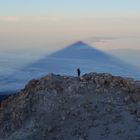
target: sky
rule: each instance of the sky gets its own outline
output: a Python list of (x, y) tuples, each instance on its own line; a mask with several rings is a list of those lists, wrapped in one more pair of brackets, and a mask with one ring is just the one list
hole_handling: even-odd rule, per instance
[(16, 70), (43, 57), (70, 44), (80, 40), (84, 41), (97, 48), (112, 54), (127, 62), (139, 67), (140, 53), (140, 0), (0, 0), (0, 74), (11, 73)]
[(119, 15), (122, 15), (122, 13), (127, 15), (131, 14), (137, 16), (140, 11), (139, 5), (140, 7), (140, 1), (138, 0), (1, 0), (0, 3), (0, 10), (1, 16), (67, 16), (65, 17), (69, 16), (73, 17), (74, 16), (81, 16), (79, 17), (86, 16), (93, 16), (94, 13), (96, 15), (101, 14), (108, 14), (112, 15), (115, 13)]
[[(139, 39), (140, 37), (140, 0), (0, 0), (0, 47), (1, 51), (11, 52), (12, 51), (21, 52), (19, 51), (29, 52), (44, 53), (56, 50), (69, 44), (79, 40), (82, 40), (99, 48), (107, 50), (114, 49), (122, 49), (129, 48), (139, 49), (140, 43)], [(105, 43), (108, 41), (113, 41), (117, 39), (125, 39), (126, 43), (116, 45)], [(134, 40), (137, 40), (138, 44), (129, 45), (133, 43), (126, 42), (131, 39), (134, 43)]]

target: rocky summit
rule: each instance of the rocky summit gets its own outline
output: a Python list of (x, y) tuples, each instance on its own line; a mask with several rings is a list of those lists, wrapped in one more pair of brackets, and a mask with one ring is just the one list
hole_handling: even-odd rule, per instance
[(0, 140), (140, 140), (140, 81), (136, 81), (132, 79), (128, 78), (124, 78), (105, 73), (90, 73), (82, 76), (80, 78), (67, 76), (63, 76), (51, 74), (36, 80), (31, 80), (25, 87), (25, 88), (15, 95), (13, 95), (4, 100), (0, 104)]

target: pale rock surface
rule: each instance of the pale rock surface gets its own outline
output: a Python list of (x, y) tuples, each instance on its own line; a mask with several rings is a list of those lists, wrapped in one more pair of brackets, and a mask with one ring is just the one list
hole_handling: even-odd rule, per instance
[(7, 99), (2, 101), (0, 104), (0, 140), (94, 140), (139, 140), (140, 138), (140, 86), (139, 81), (135, 81), (132, 79), (124, 78), (105, 73), (90, 73), (82, 76), (80, 79), (76, 77), (70, 77), (51, 74), (36, 80), (31, 80), (25, 87), (25, 88), (15, 95), (11, 96)]

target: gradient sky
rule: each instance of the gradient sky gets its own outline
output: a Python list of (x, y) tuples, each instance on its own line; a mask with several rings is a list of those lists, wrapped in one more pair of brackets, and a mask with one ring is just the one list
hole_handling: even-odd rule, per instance
[[(120, 38), (126, 38), (126, 37), (139, 39), (140, 35), (140, 0), (0, 0), (0, 48), (7, 51), (15, 49), (18, 50), (32, 50), (33, 48), (40, 49), (43, 53), (44, 49), (49, 51), (54, 49), (58, 49), (70, 43), (74, 42), (78, 40), (82, 40), (87, 42), (91, 44), (96, 44), (97, 42), (98, 47), (108, 49), (115, 47), (113, 46), (107, 43), (108, 47), (103, 45), (102, 40), (112, 40)], [(128, 45), (116, 45), (115, 48), (132, 48), (129, 43), (125, 43)], [(140, 44), (140, 41), (132, 47), (138, 49)]]
[(134, 14), (136, 17), (139, 12), (140, 14), (140, 1), (138, 0), (0, 0), (0, 15), (3, 16), (73, 16), (92, 16), (94, 13), (95, 15), (102, 14), (111, 14), (113, 15), (115, 13), (122, 15), (123, 14), (129, 15), (130, 14)]
[(41, 58), (52, 52), (57, 50), (79, 40), (84, 41), (98, 48), (113, 54), (126, 61), (136, 65), (140, 67), (139, 61), (140, 57), (139, 55), (140, 49), (140, 0), (0, 0), (0, 73), (3, 75), (4, 72), (11, 73), (15, 70)]

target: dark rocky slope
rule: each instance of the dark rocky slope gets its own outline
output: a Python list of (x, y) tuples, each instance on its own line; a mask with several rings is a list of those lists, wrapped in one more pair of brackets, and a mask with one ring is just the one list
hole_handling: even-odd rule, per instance
[(140, 140), (140, 82), (132, 79), (124, 78), (110, 75), (105, 73), (104, 74), (90, 73), (84, 75), (79, 79), (75, 77), (69, 77), (50, 74), (40, 79), (30, 81), (23, 90), (21, 90), (18, 94), (11, 96), (5, 100), (0, 103), (0, 140), (94, 140), (107, 140), (111, 139), (116, 140)]

